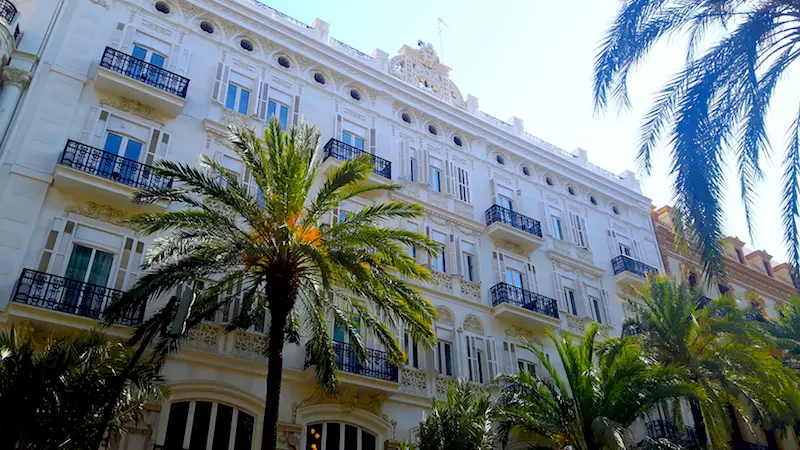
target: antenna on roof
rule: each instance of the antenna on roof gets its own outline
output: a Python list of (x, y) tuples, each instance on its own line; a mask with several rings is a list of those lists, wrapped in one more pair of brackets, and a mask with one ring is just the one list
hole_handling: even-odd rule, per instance
[(443, 27), (449, 29), (449, 26), (444, 22), (442, 18), (438, 18), (437, 24), (439, 37), (440, 41), (440, 60), (443, 64), (444, 60), (444, 56), (443, 37)]

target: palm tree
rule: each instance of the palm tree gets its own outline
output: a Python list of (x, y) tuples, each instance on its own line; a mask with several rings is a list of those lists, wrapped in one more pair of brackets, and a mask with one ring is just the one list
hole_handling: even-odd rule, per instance
[(652, 277), (647, 285), (635, 291), (637, 299), (626, 299), (635, 304), (640, 301), (644, 306), (637, 309), (636, 326), (643, 332), (636, 338), (655, 360), (668, 362), (681, 368), (686, 382), (698, 387), (690, 402), (694, 422), (700, 438), (704, 440), (706, 427), (714, 447), (724, 447), (728, 435), (732, 436), (735, 446), (741, 439), (736, 414), (749, 422), (759, 422), (766, 430), (780, 430), (784, 424), (793, 423), (800, 413), (800, 397), (797, 393), (798, 376), (772, 355), (768, 339), (759, 322), (749, 319), (750, 311), (737, 308), (732, 298), (725, 297), (713, 301), (702, 308), (698, 308), (699, 295), (685, 283), (677, 284), (664, 277)]
[(214, 280), (196, 300), (210, 311), (237, 301), (223, 294), (228, 288), (241, 286), (242, 298), (226, 329), (246, 329), (268, 318), (267, 376), (262, 449), (275, 449), (282, 373), (283, 349), (285, 342), (299, 343), (301, 329), (305, 332), (316, 364), (317, 382), (331, 390), (335, 389), (336, 354), (329, 333), (333, 321), (344, 330), (360, 361), (366, 360), (367, 352), (359, 327), (363, 327), (385, 347), (393, 364), (404, 364), (405, 357), (394, 337), (394, 330), (402, 326), (421, 345), (432, 346), (435, 337), (431, 327), (436, 308), (405, 280), (412, 279), (428, 280), (431, 274), (406, 251), (411, 247), (434, 254), (441, 250), (438, 243), (405, 228), (386, 225), (389, 221), (420, 217), (421, 206), (394, 201), (373, 204), (338, 220), (325, 223), (339, 204), (362, 194), (398, 190), (398, 184), (368, 184), (372, 166), (368, 154), (346, 162), (316, 183), (321, 161), (317, 149), (321, 135), (313, 128), (305, 125), (283, 132), (279, 121), (273, 120), (259, 139), (251, 129), (231, 127), (232, 150), (241, 158), (246, 173), (258, 189), (253, 190), (236, 175), (205, 155), (200, 157), (200, 167), (164, 160), (157, 162), (153, 172), (176, 181), (172, 187), (144, 190), (135, 194), (135, 203), (173, 202), (185, 208), (136, 216), (130, 223), (146, 235), (160, 235), (142, 267), (148, 270), (112, 309), (112, 313), (135, 310), (184, 284)]
[(800, 372), (800, 298), (796, 297), (783, 304), (778, 307), (779, 313), (777, 317), (771, 318), (766, 322), (766, 328), (770, 335), (775, 338), (776, 346), (782, 350), (782, 356), (785, 364), (792, 368), (797, 372)]
[(9, 332), (0, 332), (0, 404), (4, 405), (0, 410), (0, 449), (86, 449), (94, 437), (101, 413), (108, 402), (113, 405), (111, 419), (108, 424), (109, 438), (120, 434), (124, 425), (140, 419), (145, 402), (159, 399), (163, 382), (158, 374), (161, 360), (148, 358), (141, 360), (129, 371), (122, 390), (112, 398), (105, 394), (108, 383), (131, 362), (133, 350), (120, 343), (107, 340), (104, 335), (95, 332), (77, 333), (72, 335), (51, 337), (44, 343), (36, 343), (31, 334), (18, 333), (13, 327)]
[(415, 440), (408, 448), (419, 450), (490, 450), (494, 448), (495, 435), (492, 428), (493, 407), (488, 395), (480, 393), (474, 385), (460, 380), (457, 385), (448, 388), (446, 401), (433, 400), (430, 413), (420, 424)]
[[(612, 100), (626, 108), (629, 104), (627, 81), (629, 71), (644, 60), (657, 42), (683, 37), (688, 41), (686, 64), (659, 92), (641, 128), (638, 158), (643, 169), (649, 173), (653, 149), (663, 141), (670, 146), (674, 179), (675, 208), (680, 218), (677, 228), (683, 236), (697, 241), (705, 271), (711, 275), (725, 274), (722, 244), (724, 165), (737, 167), (739, 190), (746, 214), (746, 222), (751, 236), (755, 185), (764, 177), (761, 165), (769, 153), (769, 140), (765, 129), (768, 107), (780, 79), (800, 55), (800, 34), (795, 32), (800, 22), (800, 7), (795, 0), (629, 0), (624, 2), (601, 45), (594, 68), (594, 97), (596, 110), (604, 110)], [(800, 114), (791, 125), (783, 161), (782, 196), (782, 218), (785, 240), (793, 267), (800, 267), (800, 245), (798, 235), (798, 207), (800, 200)]]
[(692, 387), (681, 382), (678, 369), (672, 367), (653, 363), (642, 356), (642, 350), (634, 340), (623, 338), (599, 345), (596, 341), (599, 326), (593, 323), (579, 343), (574, 343), (568, 334), (558, 337), (548, 330), (548, 334), (555, 346), (563, 366), (565, 378), (536, 344), (526, 343), (519, 345), (535, 354), (544, 369), (544, 376), (535, 376), (524, 372), (514, 375), (505, 375), (500, 378), (502, 389), (498, 403), (497, 417), (503, 440), (507, 441), (510, 433), (516, 433), (523, 441), (531, 441), (535, 447), (560, 449), (571, 447), (577, 450), (612, 449), (624, 449), (630, 441), (627, 429), (638, 418), (663, 401), (678, 397), (692, 391)]

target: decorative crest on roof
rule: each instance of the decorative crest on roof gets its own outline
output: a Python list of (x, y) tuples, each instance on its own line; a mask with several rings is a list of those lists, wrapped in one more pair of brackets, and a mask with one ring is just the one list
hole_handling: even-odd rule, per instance
[(389, 66), (392, 75), (422, 90), (459, 108), (465, 109), (465, 101), (459, 89), (449, 78), (451, 68), (442, 64), (438, 55), (431, 44), (419, 41), (417, 50), (405, 44), (398, 52), (398, 55), (390, 59)]

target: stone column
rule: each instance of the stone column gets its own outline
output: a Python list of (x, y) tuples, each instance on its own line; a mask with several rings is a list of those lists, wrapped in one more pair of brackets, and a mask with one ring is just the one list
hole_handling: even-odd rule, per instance
[(22, 94), (29, 84), (32, 76), (31, 73), (19, 68), (5, 67), (0, 75), (3, 84), (2, 91), (0, 91), (0, 142), (2, 142), (7, 131)]

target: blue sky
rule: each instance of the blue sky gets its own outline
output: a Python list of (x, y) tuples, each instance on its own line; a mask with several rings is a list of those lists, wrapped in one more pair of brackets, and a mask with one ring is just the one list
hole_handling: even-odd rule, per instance
[[(489, 2), (474, 0), (410, 0), (398, 1), (338, 0), (262, 0), (270, 6), (310, 25), (316, 16), (330, 23), (332, 36), (369, 54), (378, 47), (393, 55), (404, 44), (414, 45), (419, 40), (431, 42), (447, 65), (453, 68), (451, 76), (465, 96), (471, 94), (480, 98), (480, 109), (503, 120), (516, 115), (524, 120), (526, 131), (569, 151), (579, 146), (589, 151), (590, 161), (616, 173), (634, 168), (637, 130), (650, 103), (651, 96), (680, 65), (684, 57), (684, 46), (679, 42), (668, 42), (655, 49), (650, 60), (632, 75), (630, 85), (634, 106), (629, 112), (612, 110), (604, 115), (594, 115), (591, 92), (592, 68), (597, 47), (619, 7), (619, 0), (532, 0)], [(775, 150), (775, 161), (766, 168), (767, 179), (759, 189), (755, 242), (749, 240), (734, 178), (728, 187), (726, 232), (738, 236), (753, 248), (765, 249), (779, 260), (784, 259), (779, 217), (780, 169), (777, 165), (785, 140), (785, 133), (797, 107), (797, 94), (785, 81), (783, 89), (779, 88), (773, 105), (769, 131)], [(656, 171), (648, 177), (641, 177), (645, 194), (658, 206), (671, 202), (668, 152), (662, 150), (655, 160)], [(447, 23), (441, 46), (437, 28), (438, 17)]]

